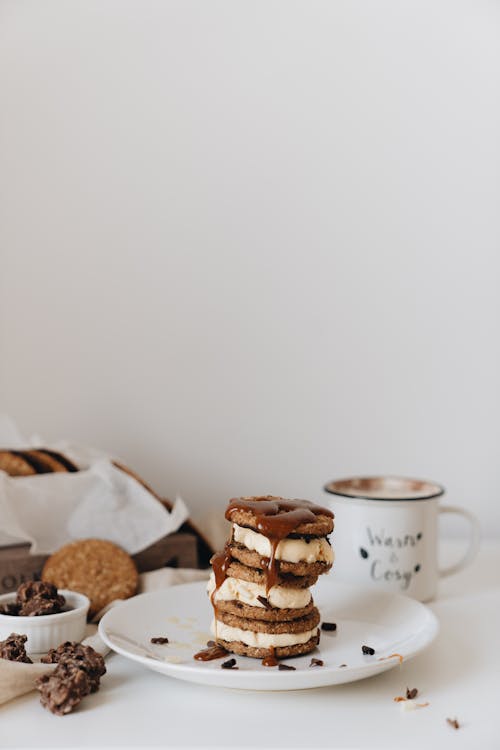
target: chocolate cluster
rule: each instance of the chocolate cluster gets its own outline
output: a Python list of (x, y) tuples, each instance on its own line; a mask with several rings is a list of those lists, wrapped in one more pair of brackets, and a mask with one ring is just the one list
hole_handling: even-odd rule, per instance
[(106, 673), (106, 669), (103, 657), (90, 646), (86, 646), (80, 643), (68, 641), (62, 644), (56, 649), (51, 649), (40, 661), (44, 663), (53, 663), (76, 666), (88, 675), (90, 687), (90, 692), (96, 692), (100, 684), (100, 677)]
[(28, 663), (32, 664), (32, 660), (26, 655), (25, 644), (27, 640), (27, 636), (14, 633), (12, 633), (8, 638), (0, 642), (0, 658), (5, 660)]
[(0, 609), (0, 614), (23, 616), (39, 616), (60, 613), (65, 604), (65, 599), (63, 595), (58, 594), (57, 588), (52, 584), (44, 581), (30, 581), (22, 584), (18, 589), (15, 602), (6, 604)]
[(53, 713), (59, 715), (64, 715), (72, 711), (81, 701), (85, 696), (98, 690), (100, 685), (100, 677), (105, 674), (106, 670), (103, 657), (91, 647), (74, 642), (65, 642), (56, 649), (51, 649), (46, 656), (41, 659), (42, 663), (56, 663), (57, 667), (51, 674), (40, 677), (36, 682), (36, 686), (41, 695), (41, 704)]

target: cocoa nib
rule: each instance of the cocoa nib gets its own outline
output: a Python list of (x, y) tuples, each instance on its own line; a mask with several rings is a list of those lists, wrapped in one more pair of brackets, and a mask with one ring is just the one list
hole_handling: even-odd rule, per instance
[(278, 668), (279, 671), (294, 671), (297, 669), (294, 667), (283, 663), (279, 663)]
[(411, 691), (407, 686), (406, 693), (406, 697), (409, 701), (417, 697), (418, 693), (418, 689), (416, 688), (411, 689)]
[(169, 643), (169, 639), (167, 637), (159, 636), (157, 637), (152, 637), (149, 641), (153, 644), (162, 645), (167, 644)]
[(320, 667), (324, 666), (324, 662), (321, 660), (316, 658), (312, 658), (309, 666), (312, 667)]
[(371, 647), (364, 645), (362, 645), (362, 653), (366, 655), (374, 655), (376, 650)]
[(220, 668), (229, 669), (238, 669), (238, 667), (236, 667), (236, 659), (232, 658), (227, 661), (222, 663)]
[(336, 623), (330, 622), (322, 622), (321, 626), (321, 630), (326, 631), (332, 631), (330, 632), (336, 631), (337, 627)]

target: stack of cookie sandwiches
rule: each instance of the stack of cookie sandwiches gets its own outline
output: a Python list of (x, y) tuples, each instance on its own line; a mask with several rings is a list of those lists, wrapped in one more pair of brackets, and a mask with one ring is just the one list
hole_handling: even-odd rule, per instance
[(214, 555), (211, 561), (213, 569), (208, 588), (215, 615), (212, 629), (217, 645), (237, 654), (263, 659), (265, 666), (276, 666), (278, 659), (307, 653), (318, 646), (320, 614), (314, 603), (309, 589), (317, 580), (319, 575), (329, 571), (333, 562), (333, 552), (327, 535), (333, 531), (333, 512), (305, 500), (288, 500), (280, 497), (262, 496), (231, 499), (225, 515), (231, 523), (230, 537), (223, 551)]

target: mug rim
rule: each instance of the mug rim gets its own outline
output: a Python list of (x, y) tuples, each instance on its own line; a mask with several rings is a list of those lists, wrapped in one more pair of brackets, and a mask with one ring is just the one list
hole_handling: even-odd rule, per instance
[[(432, 480), (427, 480), (395, 475), (358, 475), (330, 481), (323, 486), (324, 491), (330, 494), (354, 500), (361, 499), (369, 501), (398, 502), (409, 502), (427, 500), (442, 496), (445, 492), (445, 488), (440, 484)], [(387, 479), (417, 483), (424, 485), (431, 485), (436, 489), (419, 495), (415, 495), (411, 497), (400, 497), (366, 496), (361, 489), (357, 491), (354, 489), (349, 493), (334, 489), (333, 486), (361, 480), (389, 480)]]

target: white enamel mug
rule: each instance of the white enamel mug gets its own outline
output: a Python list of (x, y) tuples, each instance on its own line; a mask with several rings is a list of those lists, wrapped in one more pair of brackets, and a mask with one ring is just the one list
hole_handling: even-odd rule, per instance
[[(330, 495), (328, 504), (335, 514), (335, 527), (332, 541), (335, 557), (332, 573), (337, 580), (366, 585), (404, 594), (422, 601), (428, 601), (435, 596), (439, 578), (459, 571), (471, 563), (478, 551), (480, 539), (480, 526), (475, 516), (463, 508), (452, 506), (439, 506), (439, 499), (446, 490), (436, 483), (422, 480), (388, 476), (352, 477), (330, 482), (324, 488)], [(469, 523), (469, 538), (465, 552), (459, 561), (444, 569), (438, 566), (438, 516), (442, 513), (453, 513), (463, 516)]]

